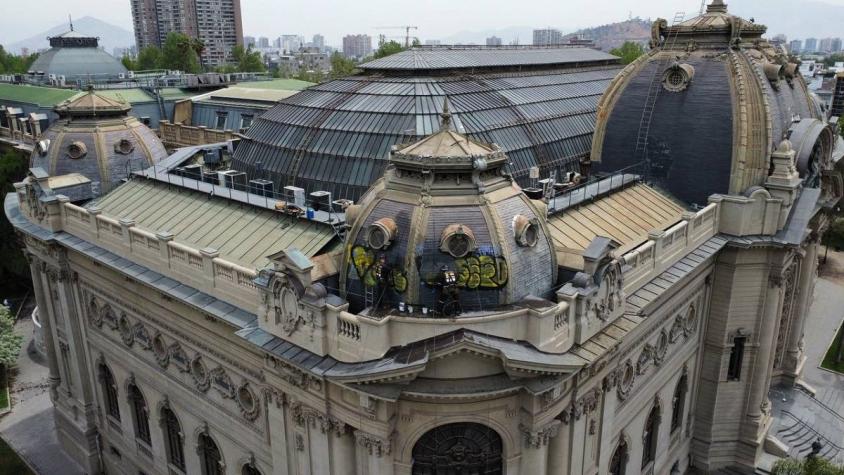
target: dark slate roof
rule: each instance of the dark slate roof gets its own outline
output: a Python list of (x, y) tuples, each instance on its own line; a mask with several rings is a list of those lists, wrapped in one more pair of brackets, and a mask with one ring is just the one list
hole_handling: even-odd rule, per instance
[(617, 57), (594, 49), (583, 47), (549, 47), (521, 46), (499, 47), (447, 46), (430, 48), (418, 47), (361, 64), (359, 68), (366, 70), (405, 70), (420, 71), (528, 66), (541, 66), (578, 63), (588, 63), (606, 61), (617, 61)]
[[(307, 192), (323, 190), (331, 192), (333, 197), (357, 200), (383, 173), (392, 145), (414, 142), (439, 130), (444, 98), (448, 98), (454, 130), (479, 142), (499, 145), (510, 160), (510, 170), (522, 186), (529, 186), (529, 168), (539, 165), (544, 176), (552, 169), (579, 171), (579, 161), (589, 156), (598, 100), (619, 70), (618, 65), (587, 67), (559, 65), (539, 71), (486, 74), (396, 75), (378, 74), (353, 76), (317, 85), (281, 101), (254, 121), (233, 157), (233, 167), (253, 177), (262, 176), (275, 182), (277, 188), (293, 185), (305, 188)], [(521, 50), (518, 54), (530, 56), (530, 50)]]

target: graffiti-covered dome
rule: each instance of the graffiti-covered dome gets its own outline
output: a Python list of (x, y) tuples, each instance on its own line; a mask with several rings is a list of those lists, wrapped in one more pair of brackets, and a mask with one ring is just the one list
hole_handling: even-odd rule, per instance
[(555, 252), (546, 227), (544, 204), (528, 198), (504, 169), (508, 159), (498, 146), (475, 141), (450, 129), (451, 118), (446, 106), (440, 131), (416, 143), (393, 147), (387, 172), (364, 196), (360, 203), (347, 209), (347, 219), (351, 224), (340, 282), (349, 301), (360, 309), (369, 308), (374, 312), (405, 306), (409, 312), (453, 316), (465, 312), (495, 310), (530, 297), (549, 298), (556, 276)]
[(657, 20), (652, 28), (651, 52), (631, 64), (616, 77), (600, 101), (591, 157), (597, 170), (609, 172), (644, 163), (650, 178), (684, 201), (704, 205), (712, 193), (738, 194), (765, 181), (770, 169), (770, 156), (780, 142), (786, 139), (806, 144), (799, 161), (799, 170), (806, 186), (819, 186), (820, 170), (829, 162), (833, 135), (820, 113), (794, 61), (785, 50), (764, 39), (765, 26), (731, 15), (723, 1), (714, 0), (703, 15), (669, 26), (665, 20)]

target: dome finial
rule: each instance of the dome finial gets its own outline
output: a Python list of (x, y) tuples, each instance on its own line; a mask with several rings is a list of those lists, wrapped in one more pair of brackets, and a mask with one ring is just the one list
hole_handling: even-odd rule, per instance
[(448, 99), (446, 96), (444, 99), (443, 110), (440, 115), (442, 120), (440, 130), (443, 131), (450, 129), (451, 121), (451, 115), (448, 104)]
[(724, 0), (713, 0), (711, 4), (707, 7), (707, 13), (717, 13), (715, 12), (726, 13), (727, 11), (727, 6)]
[(72, 18), (71, 14), (68, 14), (69, 21), (70, 31), (74, 31), (73, 23), (72, 22)]

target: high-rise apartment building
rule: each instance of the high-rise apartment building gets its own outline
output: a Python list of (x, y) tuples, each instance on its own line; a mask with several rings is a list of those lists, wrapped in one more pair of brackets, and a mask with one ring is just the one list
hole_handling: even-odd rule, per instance
[(323, 35), (319, 34), (314, 34), (312, 40), (312, 45), (314, 48), (318, 48), (321, 52), (325, 50), (325, 39)]
[(502, 44), (502, 39), (499, 37), (495, 36), (491, 36), (491, 37), (486, 38), (486, 45), (489, 46), (501, 46)]
[(790, 41), (789, 48), (789, 52), (793, 54), (798, 54), (802, 52), (802, 48), (803, 44), (802, 40), (797, 39)]
[(563, 35), (560, 30), (551, 28), (544, 28), (546, 29), (533, 30), (533, 45), (558, 45), (563, 43)]
[(348, 35), (343, 38), (343, 54), (348, 58), (355, 58), (360, 59), (370, 55), (372, 51), (372, 39), (369, 35), (361, 34), (354, 35)]
[(834, 52), (833, 53), (842, 51), (842, 40), (839, 36), (838, 38), (832, 38), (831, 45), (831, 52)]
[(281, 35), (277, 41), (279, 49), (283, 52), (294, 53), (299, 51), (302, 46), (304, 42), (304, 38), (299, 35), (291, 35)]
[(251, 36), (245, 36), (243, 40), (243, 44), (245, 48), (254, 47), (257, 45), (255, 37)]
[(243, 32), (241, 15), (240, 0), (131, 0), (131, 5), (136, 42), (138, 48), (163, 45), (169, 32), (178, 32), (203, 41), (205, 48), (201, 60), (204, 66), (215, 67), (224, 64), (230, 59), (232, 47), (243, 44)]
[(805, 42), (804, 49), (805, 52), (809, 53), (813, 53), (818, 51), (818, 40), (815, 38), (807, 38)]
[(268, 48), (270, 47), (270, 43), (268, 38), (266, 37), (259, 37), (257, 41), (257, 47), (260, 48)]
[(821, 52), (828, 53), (832, 51), (832, 38), (822, 38), (819, 43), (818, 50)]

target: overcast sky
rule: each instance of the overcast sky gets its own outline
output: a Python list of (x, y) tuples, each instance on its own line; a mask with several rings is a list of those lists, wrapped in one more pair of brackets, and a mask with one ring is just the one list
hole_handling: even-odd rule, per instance
[[(338, 44), (344, 34), (362, 32), (377, 34), (373, 27), (411, 24), (420, 26), (415, 35), (424, 40), (444, 37), (463, 31), (478, 31), (520, 26), (536, 27), (553, 26), (567, 30), (625, 20), (630, 14), (644, 18), (673, 17), (675, 11), (696, 12), (700, 7), (700, 0), (424, 0), (241, 0), (245, 35), (275, 37), (281, 34), (302, 34), (309, 38), (315, 33), (324, 33), (329, 44)], [(66, 21), (68, 13), (77, 17), (92, 16), (132, 31), (129, 0), (0, 0), (0, 43), (10, 43), (30, 36)], [(844, 5), (844, 0), (823, 0), (827, 3)], [(388, 35), (403, 35), (400, 31), (381, 30)], [(764, 22), (764, 13), (760, 12), (756, 19)], [(737, 5), (744, 0), (727, 1)]]

